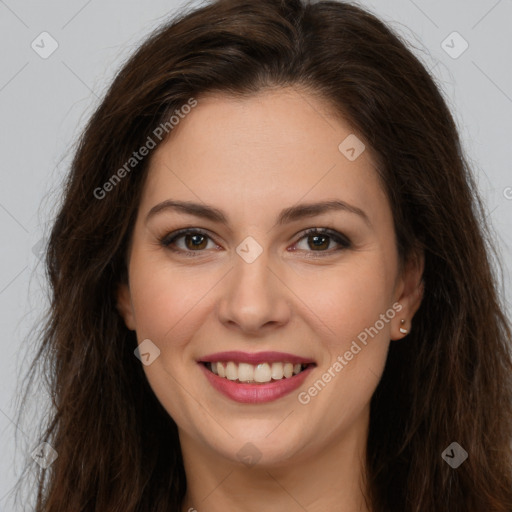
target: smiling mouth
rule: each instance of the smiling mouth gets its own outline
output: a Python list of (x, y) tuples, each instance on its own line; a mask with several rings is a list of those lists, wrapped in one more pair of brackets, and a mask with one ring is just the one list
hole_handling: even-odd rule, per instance
[(221, 378), (242, 384), (266, 384), (283, 380), (290, 379), (312, 366), (316, 366), (315, 363), (302, 363), (278, 362), (253, 364), (245, 363), (238, 363), (233, 361), (219, 362), (201, 362), (209, 371)]

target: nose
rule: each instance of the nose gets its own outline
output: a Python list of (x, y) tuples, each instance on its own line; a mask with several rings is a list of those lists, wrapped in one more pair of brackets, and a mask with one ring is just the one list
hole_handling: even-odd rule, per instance
[(248, 263), (239, 257), (235, 255), (234, 267), (227, 277), (218, 306), (218, 315), (221, 322), (228, 328), (238, 330), (247, 334), (258, 335), (283, 326), (289, 322), (291, 314), (291, 302), (290, 291), (284, 283), (283, 276), (279, 277), (279, 271), (274, 268), (270, 268), (266, 250), (254, 262)]

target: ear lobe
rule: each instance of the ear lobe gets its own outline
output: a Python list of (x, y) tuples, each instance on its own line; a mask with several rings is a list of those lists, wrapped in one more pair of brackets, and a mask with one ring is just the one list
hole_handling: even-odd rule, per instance
[(409, 331), (414, 328), (413, 317), (420, 306), (422, 301), (424, 290), (423, 274), (424, 268), (424, 253), (421, 251), (412, 256), (407, 262), (400, 278), (401, 284), (401, 289), (400, 296), (396, 299), (402, 306), (400, 313), (397, 317), (393, 330), (394, 335), (391, 339), (399, 339), (404, 337), (404, 332), (399, 330), (401, 327), (406, 329), (405, 335)]
[(131, 296), (129, 286), (128, 284), (123, 283), (118, 286), (117, 295), (117, 309), (124, 321), (127, 328), (134, 331), (136, 327), (135, 326), (135, 317), (131, 300)]

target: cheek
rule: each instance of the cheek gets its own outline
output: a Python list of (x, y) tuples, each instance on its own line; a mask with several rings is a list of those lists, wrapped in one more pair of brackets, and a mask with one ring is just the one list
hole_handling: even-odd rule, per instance
[(396, 311), (392, 308), (390, 282), (385, 272), (376, 272), (374, 266), (373, 271), (368, 268), (361, 268), (359, 272), (341, 272), (327, 282), (319, 281), (317, 291), (309, 300), (312, 308), (319, 313), (318, 327), (326, 334), (318, 337), (328, 355), (319, 369), (315, 380), (306, 387), (299, 390), (298, 400), (309, 413), (320, 411), (327, 425), (336, 425), (340, 428), (353, 422), (367, 405), (376, 388), (385, 365), (389, 346), (391, 321)]
[(193, 425), (194, 409), (197, 405), (184, 390), (189, 386), (188, 379), (196, 364), (192, 356), (190, 341), (196, 332), (200, 330), (206, 311), (209, 306), (206, 293), (214, 285), (213, 278), (198, 279), (197, 274), (186, 269), (183, 270), (150, 258), (134, 257), (130, 279), (130, 285), (135, 314), (137, 338), (140, 342), (145, 339), (149, 339), (160, 349), (160, 354), (154, 363), (143, 368), (151, 388), (171, 417), (179, 420), (181, 424)]
[(306, 302), (318, 318), (317, 323), (319, 338), (328, 357), (324, 359), (318, 378), (323, 382), (318, 382), (314, 389), (303, 389), (309, 397), (323, 407), (333, 407), (332, 411), (344, 411), (339, 417), (334, 414), (332, 421), (336, 422), (347, 416), (356, 415), (371, 397), (382, 373), (385, 363), (389, 346), (391, 321), (396, 312), (392, 307), (394, 268), (392, 259), (388, 261), (381, 253), (370, 252), (352, 259), (331, 273), (318, 273), (314, 280), (297, 280), (297, 294), (307, 298)]
[(208, 291), (212, 289), (223, 275), (215, 270), (208, 272), (200, 272), (196, 269), (181, 267), (167, 261), (162, 253), (155, 256), (150, 253), (142, 251), (132, 257), (130, 284), (137, 328), (137, 335), (140, 340), (147, 338), (151, 339), (160, 349), (163, 355), (169, 351), (185, 345), (195, 331), (199, 330), (206, 310), (209, 306)]
[[(370, 253), (351, 258), (331, 271), (324, 268), (312, 274), (292, 277), (295, 281), (291, 287), (312, 312), (311, 318), (315, 317), (322, 334), (334, 350), (342, 347), (366, 328), (372, 326), (379, 319), (379, 315), (385, 313), (391, 306), (393, 291), (393, 267), (375, 253)], [(386, 323), (386, 336), (389, 331), (389, 327)]]

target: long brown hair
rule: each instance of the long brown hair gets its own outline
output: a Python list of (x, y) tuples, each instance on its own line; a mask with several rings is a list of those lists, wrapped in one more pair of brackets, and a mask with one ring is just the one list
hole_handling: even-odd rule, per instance
[[(246, 96), (270, 87), (292, 86), (325, 99), (334, 113), (349, 121), (360, 137), (379, 155), (378, 171), (390, 199), (401, 262), (418, 250), (425, 251), (424, 297), (407, 340), (391, 343), (385, 370), (372, 399), (367, 454), (368, 498), (372, 512), (479, 511), (512, 511), (512, 384), (511, 331), (497, 293), (493, 250), (483, 208), (451, 114), (433, 79), (405, 43), (378, 19), (356, 5), (331, 1), (307, 3), (296, 0), (220, 0), (176, 17), (152, 34), (120, 70), (79, 141), (49, 242), (46, 263), (52, 293), (48, 319), (32, 371), (44, 363), (51, 385), (52, 411), (42, 437), (58, 452), (58, 458), (45, 470), (39, 470), (36, 512), (178, 512), (187, 487), (176, 424), (157, 400), (134, 353), (137, 337), (126, 328), (116, 308), (116, 288), (126, 277), (125, 258), (150, 158), (144, 158), (101, 194), (100, 190), (176, 109), (207, 92)], [(468, 452), (468, 459), (455, 470), (440, 455), (454, 440)]]

